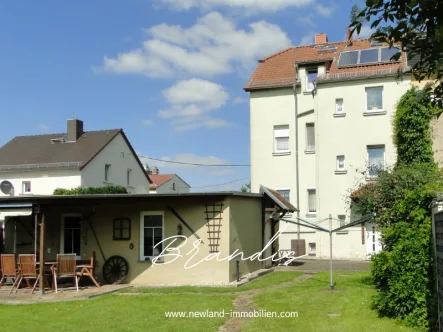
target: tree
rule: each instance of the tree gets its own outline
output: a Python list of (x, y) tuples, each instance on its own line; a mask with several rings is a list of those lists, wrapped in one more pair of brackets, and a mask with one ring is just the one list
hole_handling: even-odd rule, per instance
[[(407, 52), (408, 58), (413, 64), (411, 71), (417, 80), (431, 79), (435, 80), (433, 86), (427, 86), (426, 91), (430, 100), (442, 107), (443, 87), (441, 83), (443, 76), (443, 0), (365, 0), (366, 7), (356, 16), (350, 26), (351, 34), (355, 31), (359, 34), (364, 21), (372, 22), (371, 28), (377, 28), (376, 32), (370, 37), (379, 41), (388, 43), (391, 47), (395, 44), (401, 43), (403, 51)], [(397, 53), (392, 59), (398, 59), (401, 53)]]
[(241, 192), (246, 192), (250, 193), (251, 191), (251, 184), (249, 181), (249, 183), (242, 185), (241, 190)]

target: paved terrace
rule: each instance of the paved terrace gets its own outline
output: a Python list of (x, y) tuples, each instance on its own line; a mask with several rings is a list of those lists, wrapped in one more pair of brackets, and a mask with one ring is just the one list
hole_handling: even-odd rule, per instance
[(40, 295), (37, 290), (32, 295), (30, 289), (24, 288), (18, 290), (17, 294), (8, 295), (11, 287), (7, 285), (0, 288), (0, 304), (28, 304), (50, 302), (59, 302), (89, 299), (108, 294), (116, 292), (123, 288), (132, 287), (127, 284), (125, 285), (105, 285), (99, 288), (95, 287), (81, 287), (77, 293), (75, 287), (61, 288), (60, 287), (58, 293), (52, 290), (46, 290), (44, 295)]

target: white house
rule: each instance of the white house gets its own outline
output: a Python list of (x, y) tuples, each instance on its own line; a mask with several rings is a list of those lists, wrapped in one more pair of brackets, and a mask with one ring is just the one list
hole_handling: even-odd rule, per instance
[(152, 182), (150, 185), (150, 193), (166, 194), (167, 193), (190, 193), (190, 185), (187, 183), (176, 174), (159, 174), (159, 170), (157, 167), (153, 167), (149, 176), (149, 177)]
[(128, 192), (140, 194), (149, 193), (150, 180), (122, 129), (94, 131), (83, 131), (83, 122), (77, 119), (67, 120), (67, 133), (31, 136), (18, 136), (0, 148), (0, 197), (15, 195), (52, 195), (56, 188), (97, 187), (116, 185), (124, 186)]
[[(410, 77), (397, 78), (397, 72), (407, 70), (407, 56), (403, 53), (398, 61), (391, 61), (391, 56), (399, 51), (366, 39), (337, 42), (328, 42), (326, 34), (315, 35), (315, 44), (290, 48), (261, 60), (244, 88), (250, 95), (251, 183), (252, 192), (258, 192), (260, 183), (275, 190), (299, 208), (299, 213), (292, 215), (292, 220), (300, 218), (329, 229), (328, 216), (332, 213), (333, 229), (360, 218), (350, 210), (349, 191), (359, 180), (373, 180), (377, 175), (377, 168), (393, 164), (396, 159), (396, 151), (392, 141), (392, 119), (397, 101), (411, 86)], [(350, 228), (333, 236), (334, 249), (333, 256), (337, 259), (364, 259), (381, 249), (377, 234), (370, 224)], [(279, 241), (280, 249), (291, 249), (292, 240), (304, 239), (306, 251), (311, 257), (324, 258), (329, 257), (329, 234), (315, 231), (289, 223), (280, 222), (280, 228), (287, 227)]]

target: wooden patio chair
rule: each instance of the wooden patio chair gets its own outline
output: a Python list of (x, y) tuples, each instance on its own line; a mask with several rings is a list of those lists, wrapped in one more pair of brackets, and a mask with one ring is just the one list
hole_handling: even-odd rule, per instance
[(2, 272), (2, 277), (0, 281), (0, 288), (2, 287), (7, 278), (11, 278), (13, 280), (13, 284), (9, 294), (11, 294), (16, 285), (16, 284), (19, 279), (19, 273), (16, 265), (15, 256), (14, 254), (2, 254), (0, 258), (1, 262)]
[(81, 272), (77, 272), (77, 274), (79, 281), (82, 276), (88, 276), (97, 287), (100, 287), (100, 285), (95, 278), (95, 258), (95, 251), (94, 251), (90, 259), (90, 264), (82, 265), (78, 265), (77, 268), (82, 270), (79, 271)]
[(19, 268), (20, 278), (17, 284), (15, 293), (17, 293), (19, 287), (23, 278), (29, 284), (29, 279), (35, 279), (35, 282), (32, 288), (31, 294), (33, 294), (36, 286), (40, 280), (40, 276), (37, 270), (35, 259), (35, 254), (20, 254), (19, 257)]
[(79, 289), (78, 286), (78, 282), (76, 270), (76, 253), (72, 254), (57, 254), (57, 265), (52, 268), (55, 288), (56, 294), (58, 291), (57, 278), (74, 278), (77, 291), (78, 293)]

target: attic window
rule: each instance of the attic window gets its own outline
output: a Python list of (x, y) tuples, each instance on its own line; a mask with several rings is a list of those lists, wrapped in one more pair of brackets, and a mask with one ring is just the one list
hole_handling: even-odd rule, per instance
[(353, 66), (370, 64), (379, 63), (390, 62), (392, 57), (396, 54), (400, 52), (400, 49), (397, 47), (388, 48), (390, 47), (384, 47), (380, 48), (367, 49), (354, 51), (343, 52), (340, 55), (338, 62), (338, 67), (346, 67)]

